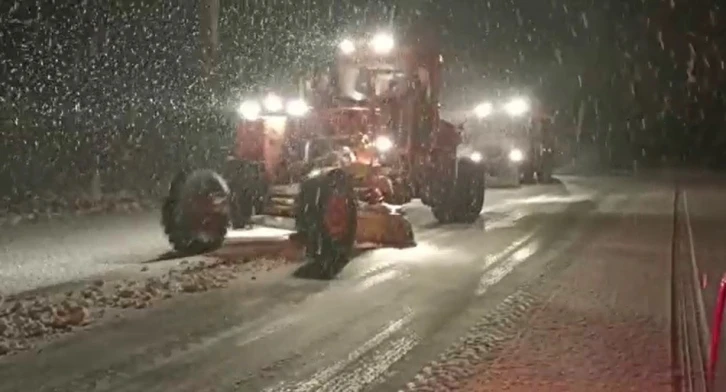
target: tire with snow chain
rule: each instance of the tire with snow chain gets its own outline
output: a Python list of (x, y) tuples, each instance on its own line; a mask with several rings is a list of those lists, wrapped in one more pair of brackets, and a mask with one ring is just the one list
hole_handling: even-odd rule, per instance
[(221, 246), (226, 235), (229, 218), (229, 190), (224, 180), (211, 170), (199, 170), (190, 172), (181, 172), (172, 181), (168, 195), (164, 202), (162, 209), (162, 224), (168, 239), (175, 251), (183, 255), (193, 255), (215, 250)]
[(485, 180), (486, 172), (483, 165), (467, 159), (460, 159), (456, 164), (458, 168), (451, 174), (439, 179), (437, 196), (437, 200), (433, 203), (432, 211), (436, 219), (442, 224), (451, 223), (472, 223), (479, 217), (484, 203), (485, 191)]
[(257, 164), (252, 162), (238, 161), (229, 162), (226, 172), (230, 190), (230, 217), (233, 228), (243, 228), (249, 224), (254, 213), (262, 211), (267, 194), (267, 185), (263, 175), (262, 168)]
[(457, 179), (455, 188), (458, 196), (458, 203), (455, 214), (455, 221), (463, 223), (471, 223), (477, 220), (481, 213), (484, 203), (486, 186), (485, 181), (486, 176), (483, 165), (467, 160), (460, 160)]
[(327, 279), (333, 278), (349, 261), (354, 247), (357, 225), (357, 201), (352, 182), (347, 174), (339, 170), (334, 170), (328, 173), (307, 180), (301, 184), (301, 190), (297, 200), (296, 221), (297, 230), (302, 234), (305, 241), (307, 257), (319, 268), (321, 277)]

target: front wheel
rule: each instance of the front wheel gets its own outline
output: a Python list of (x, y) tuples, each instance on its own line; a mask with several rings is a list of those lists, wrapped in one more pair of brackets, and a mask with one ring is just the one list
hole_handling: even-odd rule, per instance
[(226, 235), (229, 216), (229, 190), (224, 180), (211, 170), (198, 170), (189, 173), (185, 172), (179, 173), (172, 181), (169, 192), (162, 209), (162, 224), (168, 239), (175, 251), (183, 255), (193, 255), (215, 250), (221, 246)]
[(319, 267), (322, 277), (329, 279), (336, 275), (345, 265), (349, 260), (352, 253), (355, 241), (357, 226), (357, 201), (352, 182), (347, 174), (339, 170), (334, 170), (328, 173), (307, 180), (302, 184), (297, 203), (296, 220), (297, 229), (304, 237), (307, 256)]
[(437, 200), (433, 203), (432, 212), (439, 223), (472, 223), (479, 217), (484, 204), (485, 192), (485, 179), (486, 173), (482, 164), (466, 159), (462, 159), (457, 162), (457, 167), (453, 175), (438, 179), (439, 183), (439, 189)]

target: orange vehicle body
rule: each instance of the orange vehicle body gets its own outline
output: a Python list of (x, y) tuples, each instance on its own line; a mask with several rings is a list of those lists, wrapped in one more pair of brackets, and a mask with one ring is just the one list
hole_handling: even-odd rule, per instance
[[(263, 168), (266, 181), (273, 186), (299, 183), (305, 175), (316, 167), (340, 167), (353, 175), (362, 194), (380, 193), (404, 203), (424, 191), (427, 179), (435, 175), (442, 162), (455, 162), (457, 146), (461, 143), (461, 132), (451, 123), (440, 119), (438, 98), (443, 60), (439, 50), (419, 45), (407, 45), (405, 43), (387, 55), (378, 55), (364, 49), (348, 55), (338, 54), (332, 73), (337, 83), (321, 86), (313, 81), (331, 75), (315, 75), (310, 82), (306, 98), (311, 108), (305, 115), (296, 117), (275, 113), (267, 113), (253, 119), (241, 119), (237, 125), (233, 156), (235, 160), (257, 162)], [(364, 99), (353, 99), (346, 94), (351, 81), (345, 77), (351, 72), (369, 73), (369, 78), (356, 78), (367, 84), (370, 92)], [(329, 150), (348, 151), (336, 161), (320, 163), (310, 152), (310, 147), (318, 142), (326, 144)], [(374, 142), (381, 137), (391, 138), (393, 145), (384, 160), (375, 150)], [(392, 196), (391, 182), (407, 183), (408, 195), (400, 197)], [(385, 84), (392, 81), (394, 73), (401, 89), (394, 93), (391, 88), (386, 89)]]
[(440, 223), (465, 223), (478, 219), (484, 200), (484, 171), (480, 159), (457, 157), (458, 148), (462, 140), (461, 128), (440, 119), (439, 95), (443, 58), (435, 42), (417, 33), (395, 42), (393, 36), (380, 33), (357, 41), (341, 40), (333, 66), (311, 76), (297, 98), (287, 100), (270, 93), (262, 100), (244, 100), (238, 105), (233, 149), (220, 175), (208, 168), (179, 173), (172, 182), (162, 212), (162, 224), (169, 240), (178, 252), (197, 253), (221, 247), (230, 226), (235, 229), (248, 227), (255, 215), (294, 216), (295, 231), (291, 238), (303, 245), (307, 257), (315, 261), (329, 277), (351, 257), (353, 247), (362, 245), (404, 247), (415, 245), (412, 226), (399, 206), (419, 197)]

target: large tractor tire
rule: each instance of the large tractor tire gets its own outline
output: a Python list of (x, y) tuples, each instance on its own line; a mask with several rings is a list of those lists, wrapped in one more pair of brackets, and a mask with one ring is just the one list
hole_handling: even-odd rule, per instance
[(172, 181), (168, 195), (162, 207), (162, 224), (168, 239), (175, 251), (182, 255), (195, 255), (215, 250), (221, 246), (226, 235), (229, 218), (229, 189), (223, 179), (211, 170), (198, 170), (189, 173), (185, 172), (179, 173)]
[(536, 175), (535, 170), (532, 163), (528, 162), (523, 164), (521, 168), (520, 183), (527, 184), (531, 184), (535, 183), (536, 179)]
[(543, 168), (540, 172), (539, 170), (537, 174), (537, 179), (538, 183), (543, 184), (549, 184), (553, 182), (553, 179), (551, 171), (547, 168)]
[(249, 225), (252, 217), (255, 213), (259, 213), (263, 210), (267, 195), (268, 188), (264, 177), (264, 173), (259, 164), (251, 162), (239, 161), (228, 162), (228, 164), (226, 172), (230, 190), (230, 215), (231, 223), (233, 228), (243, 228)]
[(457, 167), (455, 172), (450, 175), (437, 179), (439, 188), (437, 198), (433, 204), (432, 211), (439, 223), (472, 223), (479, 218), (484, 203), (486, 170), (482, 164), (466, 159), (461, 159), (456, 163)]
[(392, 184), (393, 194), (386, 202), (397, 205), (401, 205), (409, 203), (413, 198), (414, 193), (413, 188), (410, 183), (406, 180), (397, 176), (396, 178), (392, 179)]
[(354, 247), (357, 227), (357, 201), (351, 178), (341, 170), (334, 170), (307, 180), (302, 184), (296, 207), (296, 226), (304, 241), (307, 258), (314, 263), (319, 271), (320, 278), (331, 279), (346, 265), (350, 258)]
[(542, 159), (543, 162), (540, 165), (539, 169), (537, 173), (537, 179), (539, 183), (545, 184), (549, 184), (553, 182), (552, 169), (552, 159), (551, 152), (545, 154)]

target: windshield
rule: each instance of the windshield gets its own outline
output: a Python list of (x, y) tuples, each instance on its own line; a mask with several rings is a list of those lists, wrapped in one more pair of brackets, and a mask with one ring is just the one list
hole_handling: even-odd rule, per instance
[(353, 64), (344, 64), (337, 66), (338, 90), (340, 96), (358, 100), (369, 99), (384, 98), (396, 94), (400, 94), (405, 86), (405, 77), (404, 73), (395, 69), (381, 68), (372, 68), (364, 67)]

